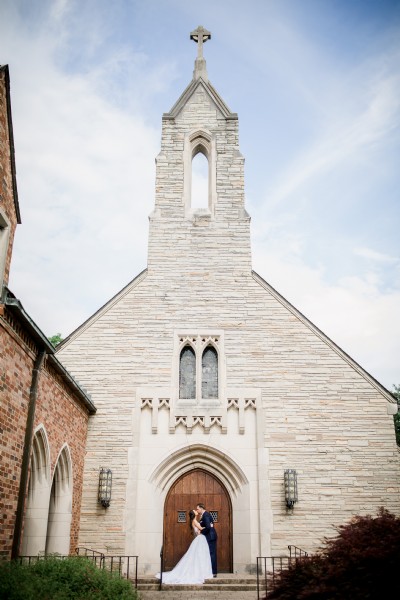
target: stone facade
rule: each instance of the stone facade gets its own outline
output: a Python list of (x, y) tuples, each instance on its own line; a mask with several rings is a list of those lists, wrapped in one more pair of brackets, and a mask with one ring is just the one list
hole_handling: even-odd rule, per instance
[[(150, 218), (148, 268), (64, 342), (57, 356), (92, 394), (99, 412), (90, 420), (83, 492), (80, 543), (103, 551), (139, 555), (141, 571), (155, 574), (159, 567), (159, 553), (163, 538), (163, 511), (169, 489), (182, 474), (199, 467), (216, 475), (229, 492), (233, 514), (233, 567), (238, 573), (253, 569), (257, 555), (286, 555), (288, 543), (312, 551), (340, 524), (355, 514), (375, 513), (380, 505), (400, 514), (399, 459), (390, 412), (394, 401), (390, 394), (251, 269), (250, 220), (244, 205), (244, 160), (239, 151), (237, 114), (231, 113), (210, 83), (195, 70), (195, 77), (171, 111), (163, 117), (161, 151), (157, 158), (155, 208)], [(195, 398), (181, 399), (179, 392), (179, 360), (187, 343), (201, 354), (210, 343), (218, 353), (218, 398), (202, 398), (200, 379)], [(209, 208), (192, 211), (190, 203), (191, 160), (199, 150), (209, 162)], [(113, 470), (112, 506), (105, 510), (98, 504), (96, 483), (101, 465)], [(283, 475), (287, 467), (298, 471), (299, 500), (292, 511), (286, 509)]]

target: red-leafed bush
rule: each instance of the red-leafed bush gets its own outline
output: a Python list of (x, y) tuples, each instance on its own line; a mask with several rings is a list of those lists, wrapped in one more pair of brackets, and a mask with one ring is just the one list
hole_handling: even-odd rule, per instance
[(338, 535), (332, 539), (325, 539), (324, 548), (314, 555), (300, 561), (283, 571), (275, 580), (275, 589), (267, 594), (267, 600), (385, 600), (391, 598), (400, 598), (400, 579), (398, 572), (400, 565), (400, 518), (381, 508), (377, 516), (356, 516), (347, 524), (337, 527)]

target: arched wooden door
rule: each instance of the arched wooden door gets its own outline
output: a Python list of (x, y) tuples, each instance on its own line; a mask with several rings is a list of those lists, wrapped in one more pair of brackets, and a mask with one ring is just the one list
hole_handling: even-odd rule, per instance
[(186, 551), (193, 539), (190, 527), (189, 511), (195, 507), (200, 502), (204, 504), (207, 510), (211, 512), (215, 521), (215, 527), (218, 535), (217, 548), (217, 563), (219, 572), (232, 572), (232, 527), (231, 504), (229, 496), (225, 488), (217, 478), (209, 473), (200, 469), (194, 469), (177, 480), (170, 490), (166, 499), (164, 515), (164, 541), (163, 545), (164, 559), (164, 570), (169, 571), (174, 567)]

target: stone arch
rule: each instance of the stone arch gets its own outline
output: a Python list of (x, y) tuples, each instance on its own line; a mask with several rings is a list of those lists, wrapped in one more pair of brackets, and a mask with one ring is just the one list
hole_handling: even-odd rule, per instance
[(197, 153), (202, 152), (206, 157), (209, 161), (211, 155), (212, 149), (212, 138), (210, 133), (204, 130), (196, 130), (189, 135), (189, 139), (191, 152), (191, 157), (194, 158)]
[(56, 553), (64, 555), (69, 554), (70, 544), (70, 531), (72, 516), (72, 493), (73, 489), (72, 468), (72, 464), (70, 452), (68, 445), (64, 444), (59, 454), (54, 471), (50, 499), (46, 546), (46, 554), (51, 553)]
[(244, 472), (238, 464), (224, 451), (202, 444), (193, 444), (191, 445), (186, 445), (171, 453), (154, 469), (150, 476), (150, 480), (159, 488), (164, 491), (170, 488), (176, 480), (184, 474), (194, 469), (201, 469), (218, 477), (224, 485), (230, 494), (235, 496), (242, 491), (244, 486), (249, 483), (247, 478)]
[(30, 470), (22, 546), (22, 555), (36, 555), (45, 551), (50, 491), (50, 449), (47, 434), (43, 425), (41, 424), (35, 430), (33, 438), (30, 465)]

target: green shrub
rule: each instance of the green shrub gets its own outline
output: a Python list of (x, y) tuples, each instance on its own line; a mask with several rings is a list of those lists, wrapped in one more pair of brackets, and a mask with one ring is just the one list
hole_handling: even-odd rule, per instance
[(377, 517), (365, 516), (354, 517), (350, 522), (337, 528), (338, 533), (337, 537), (325, 541), (325, 546), (320, 552), (298, 562), (278, 575), (276, 588), (267, 595), (268, 600), (381, 600), (391, 598), (400, 598), (400, 579), (398, 575), (398, 566), (400, 562), (400, 518), (381, 508)]
[(97, 568), (90, 559), (82, 557), (72, 557), (64, 559), (50, 557), (33, 563), (31, 565), (21, 564), (15, 561), (0, 563), (0, 599), (5, 600), (137, 600), (137, 595), (130, 582), (113, 573)]

